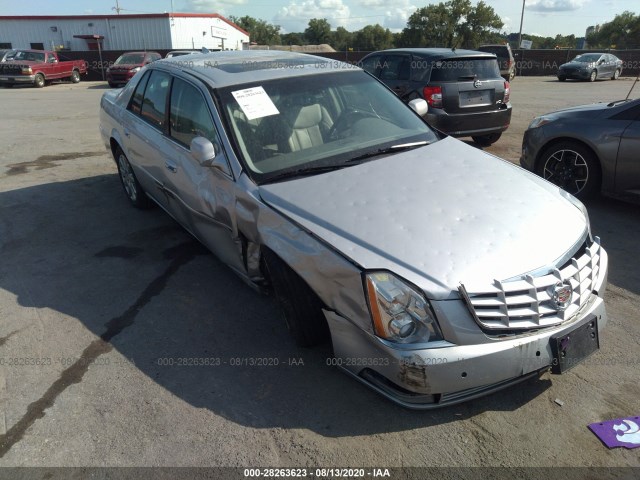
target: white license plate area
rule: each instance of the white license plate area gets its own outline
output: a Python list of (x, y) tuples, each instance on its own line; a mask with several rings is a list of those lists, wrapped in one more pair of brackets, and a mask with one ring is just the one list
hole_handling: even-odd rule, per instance
[(491, 104), (491, 90), (479, 90), (477, 91), (473, 91), (461, 92), (459, 95), (459, 101), (460, 107), (465, 107), (483, 105), (487, 105)]

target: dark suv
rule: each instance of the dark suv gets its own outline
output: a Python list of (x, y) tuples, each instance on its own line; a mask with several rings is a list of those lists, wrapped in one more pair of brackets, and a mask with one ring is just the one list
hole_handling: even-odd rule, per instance
[(406, 102), (422, 97), (429, 103), (429, 110), (424, 117), (431, 126), (447, 134), (458, 137), (471, 136), (476, 143), (487, 146), (497, 141), (510, 124), (512, 109), (509, 99), (510, 93), (509, 82), (501, 78), (496, 55), (476, 51), (428, 48), (409, 48), (380, 51), (368, 55), (362, 59), (361, 66), (384, 83)]

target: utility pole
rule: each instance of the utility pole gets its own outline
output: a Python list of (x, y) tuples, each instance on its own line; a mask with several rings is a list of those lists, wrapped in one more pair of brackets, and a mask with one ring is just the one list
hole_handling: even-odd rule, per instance
[(520, 49), (521, 47), (522, 36), (523, 20), (524, 15), (525, 5), (526, 0), (523, 0), (523, 1), (520, 26), (518, 38), (518, 44), (516, 48)]

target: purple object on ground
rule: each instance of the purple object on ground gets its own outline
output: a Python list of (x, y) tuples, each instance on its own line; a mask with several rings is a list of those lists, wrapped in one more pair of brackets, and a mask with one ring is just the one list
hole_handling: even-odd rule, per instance
[(640, 417), (636, 416), (589, 424), (588, 427), (608, 448), (623, 447), (630, 449), (640, 447)]

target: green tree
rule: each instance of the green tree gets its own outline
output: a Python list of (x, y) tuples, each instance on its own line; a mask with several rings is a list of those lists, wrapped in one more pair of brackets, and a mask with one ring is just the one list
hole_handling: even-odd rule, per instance
[(282, 45), (304, 45), (308, 42), (305, 41), (304, 34), (300, 33), (292, 32), (293, 33), (281, 34)]
[(353, 47), (353, 34), (345, 29), (344, 27), (338, 27), (332, 34), (331, 46), (338, 51), (345, 51), (349, 48)]
[(305, 28), (304, 34), (306, 41), (310, 44), (328, 44), (331, 40), (331, 27), (329, 23), (326, 19), (318, 19), (314, 18), (309, 21), (307, 30)]
[(362, 29), (354, 33), (354, 45), (361, 51), (370, 51), (387, 49), (394, 46), (394, 38), (392, 32), (388, 29), (386, 29), (378, 24), (374, 25), (368, 25)]
[(493, 41), (504, 24), (494, 10), (483, 1), (478, 2), (477, 6), (472, 5), (470, 0), (451, 0), (419, 8), (411, 15), (399, 39), (399, 46), (426, 47), (452, 47), (475, 48), (481, 43)]
[(602, 25), (599, 31), (587, 36), (587, 41), (590, 48), (606, 48), (627, 49), (640, 48), (640, 16), (628, 11), (618, 15), (611, 21)]
[(230, 16), (229, 19), (234, 23), (243, 29), (250, 33), (250, 41), (263, 45), (275, 45), (281, 43), (280, 26), (271, 24), (263, 20), (247, 16), (240, 17)]

